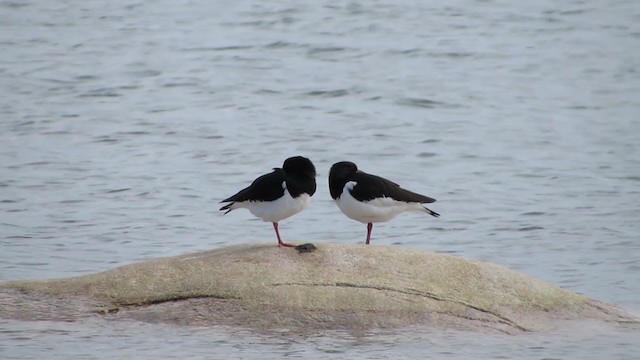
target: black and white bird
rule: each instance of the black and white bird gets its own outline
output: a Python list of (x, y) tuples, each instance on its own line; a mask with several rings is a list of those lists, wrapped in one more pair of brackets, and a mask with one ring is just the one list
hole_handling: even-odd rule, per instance
[(330, 194), (342, 212), (351, 219), (367, 224), (367, 232), (366, 245), (370, 242), (373, 223), (389, 221), (400, 213), (408, 211), (416, 211), (425, 212), (435, 217), (439, 217), (439, 214), (427, 208), (421, 204), (435, 202), (435, 199), (401, 188), (398, 184), (381, 177), (360, 171), (354, 163), (345, 161), (333, 164), (330, 170), (329, 179)]
[(246, 208), (255, 216), (265, 221), (272, 222), (278, 241), (278, 246), (293, 247), (294, 245), (283, 242), (280, 236), (278, 228), (278, 222), (302, 211), (309, 204), (311, 196), (316, 192), (316, 171), (312, 162), (306, 158), (301, 156), (289, 157), (284, 162), (282, 168), (273, 168), (273, 172), (261, 176), (254, 180), (251, 185), (221, 202), (228, 204), (220, 208), (221, 212), (226, 210), (225, 214), (235, 209)]

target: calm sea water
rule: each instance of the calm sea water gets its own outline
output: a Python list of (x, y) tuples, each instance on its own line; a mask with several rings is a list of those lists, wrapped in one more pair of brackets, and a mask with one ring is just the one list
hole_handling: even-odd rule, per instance
[[(433, 208), (442, 218), (407, 213), (390, 222), (374, 226), (373, 244), (400, 246), (440, 252), (500, 264), (585, 295), (636, 311), (640, 308), (640, 9), (635, 0), (549, 1), (392, 1), (346, 2), (166, 1), (0, 1), (0, 280), (54, 278), (93, 273), (129, 263), (246, 242), (276, 242), (271, 226), (240, 211), (221, 217), (218, 202), (293, 155), (310, 156), (319, 170), (319, 188), (308, 210), (280, 224), (285, 241), (362, 243), (366, 227), (343, 216), (331, 201), (326, 182), (329, 167), (336, 161), (353, 160), (365, 171), (385, 176), (411, 189), (439, 199)], [(214, 358), (376, 358), (485, 358), (640, 359), (637, 333), (591, 325), (553, 336), (497, 337), (464, 333), (374, 332), (367, 334), (322, 333), (316, 336), (260, 335), (229, 328), (186, 328), (155, 324), (117, 323), (97, 319), (79, 323), (0, 321), (0, 357), (9, 359)]]

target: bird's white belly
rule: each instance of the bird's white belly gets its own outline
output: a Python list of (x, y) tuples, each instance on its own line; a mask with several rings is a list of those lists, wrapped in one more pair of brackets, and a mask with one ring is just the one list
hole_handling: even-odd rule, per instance
[(274, 201), (269, 202), (257, 201), (248, 201), (240, 203), (236, 203), (242, 207), (247, 208), (253, 215), (267, 222), (278, 222), (291, 216), (301, 211), (306, 208), (310, 201), (310, 196), (306, 193), (294, 198), (291, 195), (286, 188), (282, 197)]
[(361, 202), (355, 199), (350, 193), (346, 184), (341, 196), (335, 200), (337, 205), (346, 216), (354, 220), (364, 223), (386, 222), (392, 219), (402, 212), (411, 211), (424, 211), (424, 208), (418, 203), (407, 203), (395, 200), (391, 198), (379, 198), (367, 201)]

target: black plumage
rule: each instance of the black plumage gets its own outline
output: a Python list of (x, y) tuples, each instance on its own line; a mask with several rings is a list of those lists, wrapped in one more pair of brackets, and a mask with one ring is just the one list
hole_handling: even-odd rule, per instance
[(437, 201), (430, 197), (413, 192), (402, 188), (396, 183), (387, 179), (358, 170), (355, 164), (351, 162), (340, 162), (333, 165), (330, 175), (330, 192), (333, 199), (337, 199), (341, 194), (345, 184), (351, 180), (357, 183), (350, 191), (351, 195), (358, 201), (367, 201), (379, 198), (389, 197), (395, 200), (406, 202), (429, 203)]
[(314, 165), (306, 158), (299, 156), (286, 159), (282, 168), (273, 168), (273, 172), (261, 176), (254, 180), (251, 185), (226, 199), (221, 201), (221, 203), (232, 202), (219, 209), (231, 211), (230, 207), (234, 202), (253, 201), (274, 201), (280, 198), (284, 195), (284, 188), (282, 185), (284, 181), (287, 189), (292, 197), (295, 198), (304, 193), (312, 196), (316, 190), (316, 171)]

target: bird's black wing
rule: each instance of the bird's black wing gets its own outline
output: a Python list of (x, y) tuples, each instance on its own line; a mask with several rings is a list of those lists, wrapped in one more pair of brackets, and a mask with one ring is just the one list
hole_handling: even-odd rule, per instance
[(355, 199), (362, 201), (366, 201), (378, 198), (387, 197), (398, 201), (424, 203), (431, 203), (437, 201), (427, 196), (412, 192), (402, 188), (396, 183), (384, 178), (378, 176), (365, 173), (361, 171), (357, 171), (350, 179), (357, 183), (350, 192)]
[[(284, 190), (282, 184), (285, 180), (285, 174), (283, 170), (279, 168), (274, 168), (274, 171), (268, 174), (263, 175), (254, 180), (251, 185), (232, 196), (220, 202), (222, 203), (227, 202), (258, 201), (273, 201), (283, 196), (284, 194)], [(227, 209), (228, 204), (220, 210)]]

